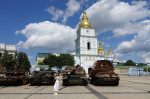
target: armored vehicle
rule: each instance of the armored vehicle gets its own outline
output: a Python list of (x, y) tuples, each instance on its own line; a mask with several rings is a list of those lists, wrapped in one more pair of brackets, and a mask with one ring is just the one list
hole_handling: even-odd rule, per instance
[(0, 74), (0, 85), (23, 85), (28, 83), (29, 79), (28, 75), (26, 73), (19, 71), (6, 71), (8, 72), (4, 72)]
[(92, 68), (89, 68), (88, 71), (90, 82), (91, 83), (97, 85), (113, 85), (117, 86), (119, 85), (119, 81), (120, 79), (118, 75), (118, 73), (117, 75), (114, 71), (114, 68), (111, 62), (107, 60), (99, 60), (95, 62)]
[(63, 72), (63, 78), (62, 76), (63, 84), (61, 85), (65, 86), (72, 85), (87, 85), (88, 82), (86, 74), (84, 69), (82, 69), (84, 68), (78, 65), (76, 66), (68, 67), (67, 66)]
[(33, 71), (35, 72), (31, 74), (30, 77), (30, 84), (32, 85), (45, 84), (54, 84), (55, 80), (54, 77), (55, 71), (54, 71), (50, 69), (46, 70), (42, 69), (44, 70), (41, 69), (40, 71)]

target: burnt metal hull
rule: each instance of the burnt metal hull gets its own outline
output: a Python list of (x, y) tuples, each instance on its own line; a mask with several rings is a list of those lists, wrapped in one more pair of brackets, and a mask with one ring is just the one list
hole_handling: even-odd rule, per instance
[(46, 84), (54, 84), (55, 82), (54, 78), (47, 78), (47, 79), (40, 77), (42, 78), (31, 78), (30, 80), (30, 84), (33, 85)]
[(90, 82), (95, 85), (104, 85), (117, 86), (119, 85), (119, 78), (117, 77), (96, 77), (92, 79), (91, 78)]
[(117, 86), (119, 85), (119, 81), (120, 79), (118, 75), (118, 74), (115, 73), (114, 70), (113, 64), (108, 60), (99, 60), (95, 62), (93, 66), (93, 68), (89, 68), (88, 71), (90, 82), (91, 83), (95, 85), (104, 85)]
[(1, 79), (0, 81), (0, 85), (22, 85), (27, 83), (27, 80), (24, 84), (23, 80), (18, 78), (19, 79)]
[[(71, 76), (65, 79), (63, 79), (63, 86), (76, 85), (87, 85), (88, 83), (88, 81), (86, 77), (85, 76), (71, 75), (69, 75)], [(82, 77), (83, 77), (83, 78), (82, 79)]]

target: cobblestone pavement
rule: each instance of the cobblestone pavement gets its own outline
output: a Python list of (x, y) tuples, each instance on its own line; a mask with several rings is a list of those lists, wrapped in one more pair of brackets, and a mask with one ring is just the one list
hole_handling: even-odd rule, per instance
[(59, 95), (57, 95), (57, 96), (53, 94), (53, 86), (49, 85), (41, 86), (31, 86), (28, 84), (29, 85), (17, 86), (0, 86), (0, 99), (150, 99), (150, 76), (120, 76), (121, 79), (120, 82), (119, 86), (93, 86), (95, 85), (88, 84), (88, 86), (69, 86), (67, 87), (61, 86), (61, 81), (60, 84), (60, 88)]

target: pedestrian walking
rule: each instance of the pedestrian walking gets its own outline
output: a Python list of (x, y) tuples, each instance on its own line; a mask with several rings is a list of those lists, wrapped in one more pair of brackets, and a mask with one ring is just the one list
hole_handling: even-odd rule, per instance
[(58, 95), (59, 87), (59, 78), (60, 80), (59, 74), (60, 73), (56, 72), (55, 78), (54, 91), (54, 95)]

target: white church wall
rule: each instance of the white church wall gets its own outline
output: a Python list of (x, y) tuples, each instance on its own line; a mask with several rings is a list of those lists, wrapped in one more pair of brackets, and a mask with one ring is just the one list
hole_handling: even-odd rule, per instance
[(76, 54), (80, 54), (80, 39), (77, 38), (75, 41), (76, 45)]
[(80, 36), (95, 36), (95, 32), (93, 28), (83, 28), (83, 27), (79, 29), (80, 34), (79, 32)]
[[(97, 55), (97, 38), (93, 38), (92, 36), (92, 38), (84, 37), (80, 37), (80, 52), (81, 50), (80, 54), (86, 54)], [(90, 42), (90, 50), (87, 49), (87, 43)]]
[(107, 56), (107, 60), (113, 61), (114, 57), (114, 55), (112, 54), (108, 54)]
[(97, 60), (104, 60), (104, 56), (100, 57), (101, 56), (97, 57), (96, 61)]
[(94, 56), (87, 56), (84, 61), (84, 68), (87, 74), (88, 72), (88, 68), (92, 67), (95, 61), (96, 61), (96, 57)]
[(77, 38), (80, 37), (80, 29), (78, 29), (77, 32)]
[(80, 64), (80, 57), (78, 56), (74, 56), (75, 64), (75, 66), (79, 64)]

